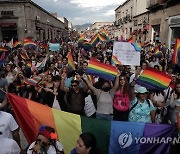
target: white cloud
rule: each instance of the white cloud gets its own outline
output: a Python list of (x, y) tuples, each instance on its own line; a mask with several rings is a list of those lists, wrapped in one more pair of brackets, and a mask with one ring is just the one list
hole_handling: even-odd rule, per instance
[(79, 6), (84, 8), (85, 7), (91, 7), (100, 8), (110, 5), (121, 4), (121, 2), (125, 1), (123, 0), (71, 0), (70, 2), (78, 5)]
[(109, 10), (105, 13), (103, 14), (106, 16), (111, 16), (115, 15), (115, 11), (113, 10)]

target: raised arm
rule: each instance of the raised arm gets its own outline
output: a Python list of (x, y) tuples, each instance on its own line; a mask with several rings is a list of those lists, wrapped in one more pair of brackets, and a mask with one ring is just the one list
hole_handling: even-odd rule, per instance
[(96, 93), (96, 89), (97, 90), (88, 79), (87, 75), (85, 74), (84, 73), (83, 78), (86, 82), (89, 88), (95, 93)]
[(118, 73), (116, 76), (115, 83), (113, 87), (112, 86), (112, 91), (116, 91), (118, 89), (119, 85), (119, 78), (121, 74), (119, 70)]
[(69, 92), (69, 88), (68, 88), (64, 86), (64, 82), (66, 77), (66, 74), (65, 73), (61, 75), (61, 82), (60, 89), (64, 91), (65, 92)]

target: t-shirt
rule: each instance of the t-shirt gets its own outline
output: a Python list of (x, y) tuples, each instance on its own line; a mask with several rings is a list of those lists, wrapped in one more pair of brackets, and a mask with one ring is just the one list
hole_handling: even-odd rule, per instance
[(106, 92), (99, 89), (98, 90), (97, 88), (95, 93), (97, 97), (97, 113), (104, 114), (113, 114), (113, 100), (115, 93), (116, 92), (111, 90), (107, 92)]
[(19, 154), (21, 150), (17, 143), (13, 139), (5, 138), (0, 138), (0, 148), (1, 146), (0, 150), (0, 154)]
[[(57, 154), (54, 146), (50, 145), (48, 149), (47, 154)], [(61, 143), (58, 141), (56, 141), (56, 147), (59, 151), (63, 151), (63, 147)], [(34, 147), (35, 143), (35, 140), (29, 147), (27, 151), (27, 154), (32, 154), (32, 151), (34, 150), (30, 150)]]
[(14, 118), (10, 113), (5, 113), (7, 112), (0, 111), (0, 132), (2, 132), (2, 135), (0, 135), (0, 138), (12, 138), (10, 139), (14, 138), (12, 136), (12, 131), (16, 130), (16, 128), (17, 130), (19, 126), (17, 124)]
[[(150, 107), (148, 104), (147, 100), (146, 100), (142, 103), (138, 101), (138, 104), (130, 111), (128, 121), (133, 122), (140, 122), (149, 123), (153, 122), (151, 120), (150, 112), (155, 109), (154, 108), (154, 107), (151, 101), (149, 99)], [(130, 107), (131, 105), (130, 109), (137, 101), (137, 99), (136, 96), (134, 100), (130, 102)]]

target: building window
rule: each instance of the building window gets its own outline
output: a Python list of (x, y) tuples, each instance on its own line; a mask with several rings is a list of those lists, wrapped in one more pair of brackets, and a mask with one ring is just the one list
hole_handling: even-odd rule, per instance
[(1, 11), (1, 15), (4, 16), (13, 16), (13, 14), (14, 16), (13, 11)]
[(134, 26), (137, 26), (137, 20), (134, 20)]

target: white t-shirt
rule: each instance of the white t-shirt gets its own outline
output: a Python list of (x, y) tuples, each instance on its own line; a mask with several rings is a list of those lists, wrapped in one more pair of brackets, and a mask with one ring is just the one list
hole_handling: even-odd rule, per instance
[(5, 113), (7, 112), (0, 111), (0, 132), (2, 132), (2, 135), (0, 135), (0, 138), (8, 138), (13, 139), (12, 135), (12, 131), (16, 130), (19, 127), (14, 118), (10, 113)]
[[(56, 150), (55, 150), (54, 146), (50, 145), (48, 150), (47, 153), (48, 154), (56, 154)], [(32, 149), (34, 147), (35, 143), (35, 140), (29, 147), (27, 151), (27, 154), (32, 154), (32, 151), (34, 151), (29, 149)], [(56, 141), (56, 146), (58, 150), (63, 151), (63, 148), (62, 144), (58, 141)]]
[(21, 150), (17, 143), (13, 139), (5, 138), (0, 138), (0, 146), (1, 146), (0, 150), (0, 154), (19, 154)]

